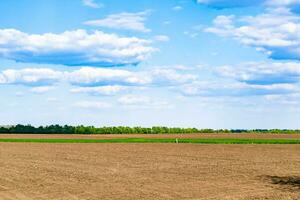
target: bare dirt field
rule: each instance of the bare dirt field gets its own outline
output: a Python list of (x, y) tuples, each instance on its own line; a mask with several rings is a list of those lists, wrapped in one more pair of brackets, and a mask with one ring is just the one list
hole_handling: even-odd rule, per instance
[(87, 199), (91, 200), (106, 199), (236, 199), (300, 199), (300, 145), (210, 145), (188, 144), (50, 144), (28, 143), (0, 143), (0, 199), (15, 200), (50, 200), (54, 199), (65, 200)]
[(245, 133), (239, 134), (208, 134), (199, 133), (195, 134), (97, 134), (86, 135), (74, 134), (0, 134), (0, 138), (53, 138), (84, 139), (102, 139), (123, 138), (232, 138), (263, 139), (300, 139), (300, 134), (243, 134)]

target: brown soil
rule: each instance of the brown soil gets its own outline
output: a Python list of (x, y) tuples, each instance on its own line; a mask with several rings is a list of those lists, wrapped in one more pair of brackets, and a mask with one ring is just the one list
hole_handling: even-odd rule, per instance
[(107, 135), (103, 134), (96, 135), (98, 134), (90, 135), (79, 135), (75, 134), (71, 135), (65, 134), (0, 134), (0, 138), (67, 138), (72, 139), (76, 138), (89, 139), (99, 139), (122, 138), (245, 138), (274, 139), (296, 139), (300, 140), (300, 134), (205, 134), (200, 133), (196, 134), (105, 134)]
[(243, 199), (300, 199), (300, 145), (210, 145), (188, 144), (49, 144), (27, 143), (0, 143), (0, 199), (23, 200), (50, 200), (54, 199), (65, 200), (71, 200), (126, 199)]

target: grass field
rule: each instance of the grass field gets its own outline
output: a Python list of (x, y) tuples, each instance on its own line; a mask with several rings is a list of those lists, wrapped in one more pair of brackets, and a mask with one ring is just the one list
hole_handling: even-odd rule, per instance
[(74, 139), (52, 138), (0, 138), (0, 142), (19, 142), (42, 143), (184, 143), (207, 144), (300, 144), (300, 140), (276, 139), (256, 139), (250, 138), (252, 139), (230, 138), (182, 138), (178, 139), (170, 138), (124, 138), (102, 139)]

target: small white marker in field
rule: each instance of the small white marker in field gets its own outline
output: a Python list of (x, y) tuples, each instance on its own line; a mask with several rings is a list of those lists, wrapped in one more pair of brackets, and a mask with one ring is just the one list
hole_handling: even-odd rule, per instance
[(176, 142), (178, 145), (178, 139), (176, 137)]

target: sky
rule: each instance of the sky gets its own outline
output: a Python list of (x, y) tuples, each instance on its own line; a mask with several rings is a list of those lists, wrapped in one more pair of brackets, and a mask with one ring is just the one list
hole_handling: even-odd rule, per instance
[(2, 0), (0, 4), (0, 125), (24, 124), (41, 125), (57, 124), (107, 126), (157, 126), (242, 129), (270, 128), (293, 129), (299, 128), (300, 106), (300, 0), (139, 0), (118, 1), (114, 0)]

